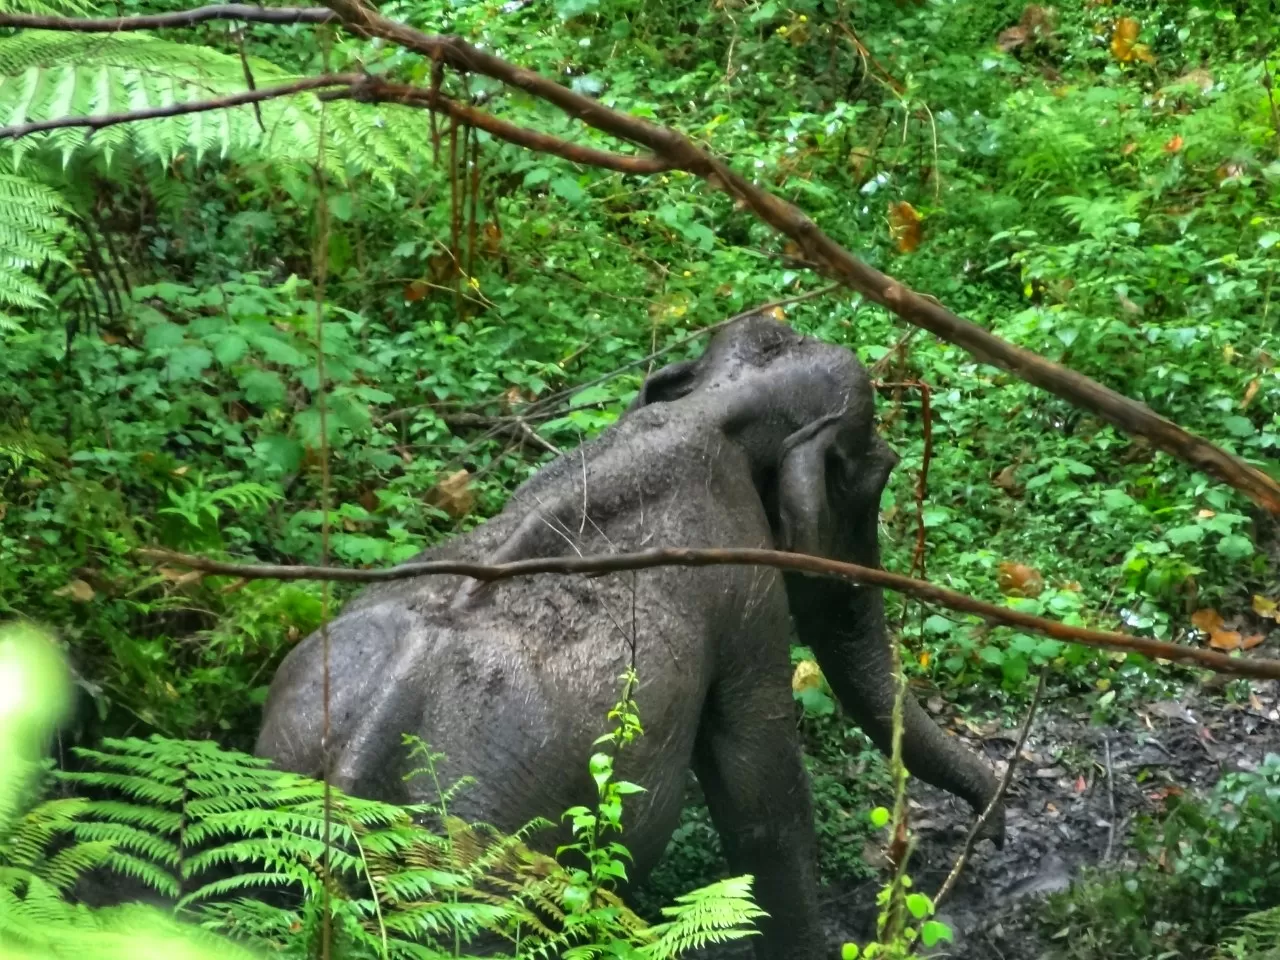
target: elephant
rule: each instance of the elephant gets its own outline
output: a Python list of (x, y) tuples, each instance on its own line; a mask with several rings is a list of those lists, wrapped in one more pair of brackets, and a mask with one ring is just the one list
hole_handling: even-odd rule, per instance
[[(645, 733), (620, 753), (616, 774), (645, 788), (624, 805), (624, 841), (633, 855), (630, 882), (640, 880), (660, 858), (682, 811), (687, 772), (693, 767), (732, 871), (753, 874), (756, 901), (768, 914), (754, 940), (758, 960), (815, 960), (827, 954), (818, 909), (815, 829), (790, 680), (790, 639), (809, 645), (841, 704), (883, 751), (889, 750), (894, 681), (880, 589), (751, 565), (693, 568), (660, 567), (593, 577), (544, 575), (488, 583), (456, 576), (419, 577), (371, 585), (355, 596), (330, 625), (330, 775), (335, 786), (359, 796), (404, 803), (427, 800), (428, 787), (404, 778), (409, 765), (401, 735), (414, 734), (447, 756), (442, 776), (474, 776), (474, 785), (451, 800), (449, 812), (509, 830), (597, 797), (587, 764), (619, 693), (619, 676), (633, 662), (640, 677), (635, 696)], [(417, 557), (502, 563), (530, 557), (625, 552), (665, 546), (776, 548), (878, 566), (877, 524), (881, 493), (898, 458), (875, 430), (873, 385), (854, 353), (756, 313), (716, 331), (699, 359), (672, 363), (651, 374), (628, 409), (602, 434), (554, 460), (517, 489), (501, 514)], [(271, 684), (256, 752), (286, 769), (315, 776), (322, 772), (322, 640), (318, 631), (288, 653)], [(996, 795), (996, 781), (987, 764), (937, 727), (909, 694), (905, 700), (903, 750), (908, 771), (984, 810)], [(994, 839), (1003, 839), (1004, 811), (997, 806), (990, 821)]]

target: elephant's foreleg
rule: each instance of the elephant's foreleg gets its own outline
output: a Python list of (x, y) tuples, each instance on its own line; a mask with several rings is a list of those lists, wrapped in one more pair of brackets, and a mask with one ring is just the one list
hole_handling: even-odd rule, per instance
[(758, 923), (762, 935), (754, 940), (757, 960), (820, 960), (826, 952), (817, 906), (816, 851), (809, 786), (794, 728), (794, 710), (788, 690), (785, 697), (773, 697), (765, 710), (758, 701), (727, 712), (712, 707), (712, 716), (704, 721), (695, 750), (695, 769), (733, 873), (754, 875), (753, 894), (758, 905), (770, 915)]
[[(886, 756), (891, 752), (893, 707), (896, 693), (889, 636), (884, 628), (883, 602), (877, 589), (801, 585), (795, 591), (796, 622), (802, 639), (810, 643), (826, 678), (846, 711)], [(980, 814), (996, 793), (997, 782), (990, 768), (952, 736), (945, 734), (909, 692), (904, 696), (902, 744), (904, 765), (912, 775), (965, 799)], [(1004, 841), (1004, 809), (996, 808), (985, 832), (999, 845)]]

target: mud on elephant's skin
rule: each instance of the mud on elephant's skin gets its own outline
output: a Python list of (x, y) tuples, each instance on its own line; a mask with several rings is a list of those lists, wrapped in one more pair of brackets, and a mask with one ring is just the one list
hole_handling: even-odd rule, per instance
[[(756, 899), (770, 915), (755, 943), (758, 957), (814, 960), (826, 954), (817, 908), (816, 849), (810, 794), (795, 727), (788, 654), (793, 625), (814, 652), (843, 706), (884, 750), (889, 741), (893, 685), (880, 591), (756, 567), (722, 566), (696, 569), (658, 568), (591, 578), (544, 576), (487, 584), (463, 578), (422, 578), (372, 586), (356, 596), (330, 626), (332, 778), (339, 787), (358, 795), (403, 803), (431, 798), (422, 779), (403, 780), (409, 766), (401, 735), (413, 733), (448, 756), (444, 776), (473, 775), (477, 783), (453, 800), (451, 812), (508, 829), (595, 798), (586, 764), (634, 651), (641, 683), (636, 696), (646, 733), (621, 755), (618, 774), (647, 788), (626, 804), (626, 841), (635, 856), (634, 881), (659, 859), (679, 818), (687, 768), (694, 766), (733, 871), (754, 874)], [(455, 558), (497, 563), (537, 556), (618, 552), (665, 546), (776, 547), (875, 565), (879, 496), (897, 458), (874, 432), (872, 384), (853, 354), (758, 315), (729, 325), (712, 338), (700, 360), (670, 364), (649, 377), (624, 417), (598, 437), (553, 462), (518, 489), (501, 515), (417, 559)], [(317, 633), (291, 651), (273, 680), (257, 751), (285, 768), (317, 776), (321, 770), (322, 640)], [(988, 766), (940, 731), (909, 697), (904, 730), (905, 759), (911, 772), (983, 809), (997, 788)]]

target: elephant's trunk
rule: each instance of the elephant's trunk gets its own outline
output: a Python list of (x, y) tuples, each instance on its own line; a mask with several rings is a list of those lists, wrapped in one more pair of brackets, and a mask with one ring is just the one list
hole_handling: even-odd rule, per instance
[[(884, 623), (883, 598), (880, 590), (796, 575), (787, 585), (800, 638), (811, 646), (827, 679), (843, 707), (885, 755), (889, 755), (892, 747), (892, 717), (895, 694), (891, 651)], [(944, 734), (908, 691), (903, 703), (902, 749), (905, 766), (912, 775), (964, 799), (980, 814), (997, 792), (997, 782), (990, 768), (953, 736)], [(992, 812), (985, 834), (1001, 846), (1004, 835), (1004, 812), (1001, 806)]]

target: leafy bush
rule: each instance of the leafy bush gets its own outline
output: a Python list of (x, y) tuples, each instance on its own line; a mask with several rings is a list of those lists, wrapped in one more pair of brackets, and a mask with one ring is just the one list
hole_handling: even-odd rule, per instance
[(1071, 892), (1053, 896), (1047, 906), (1046, 921), (1053, 929), (1059, 957), (1106, 956), (1119, 958), (1208, 957), (1238, 921), (1246, 927), (1235, 939), (1238, 944), (1257, 941), (1268, 932), (1276, 949), (1274, 911), (1280, 903), (1280, 757), (1271, 753), (1255, 771), (1226, 773), (1204, 801), (1171, 795), (1167, 815), (1160, 823), (1145, 823), (1137, 834), (1137, 849), (1145, 858), (1135, 871), (1095, 874)]

